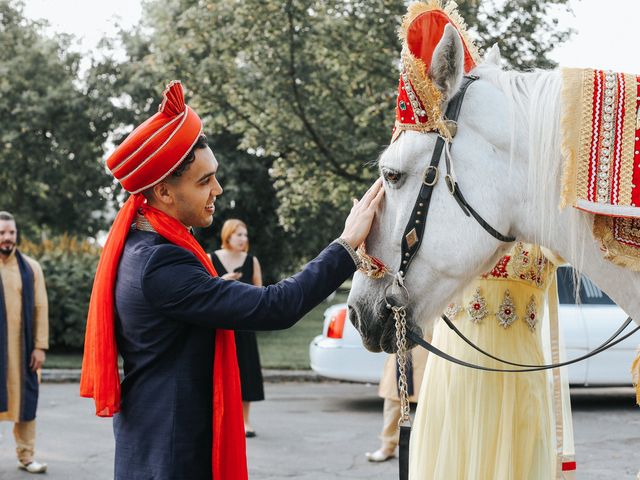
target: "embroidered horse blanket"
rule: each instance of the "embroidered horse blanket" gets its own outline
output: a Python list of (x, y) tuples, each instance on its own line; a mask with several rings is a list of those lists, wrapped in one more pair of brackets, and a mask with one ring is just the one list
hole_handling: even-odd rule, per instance
[(562, 147), (564, 159), (563, 185), (561, 207), (571, 206), (594, 214), (593, 234), (601, 245), (604, 257), (619, 265), (640, 271), (640, 121), (638, 108), (640, 104), (640, 76), (592, 69), (562, 69)]

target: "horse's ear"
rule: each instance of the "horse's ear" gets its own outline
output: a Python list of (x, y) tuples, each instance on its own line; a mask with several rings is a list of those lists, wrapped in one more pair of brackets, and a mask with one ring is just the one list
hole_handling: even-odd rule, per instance
[(484, 58), (484, 63), (494, 65), (500, 68), (502, 59), (501, 54), (497, 43), (492, 45), (485, 55)]
[(464, 69), (464, 49), (462, 41), (458, 32), (452, 25), (446, 24), (442, 37), (434, 51), (430, 68), (429, 75), (442, 94), (444, 102), (448, 101), (458, 90), (462, 80)]

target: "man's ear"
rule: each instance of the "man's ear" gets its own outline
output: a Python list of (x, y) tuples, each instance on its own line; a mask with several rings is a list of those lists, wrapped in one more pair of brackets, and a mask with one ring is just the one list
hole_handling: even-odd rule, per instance
[(166, 181), (162, 181), (152, 187), (152, 191), (154, 200), (161, 203), (165, 205), (172, 205), (174, 202), (174, 197), (173, 192), (170, 186)]

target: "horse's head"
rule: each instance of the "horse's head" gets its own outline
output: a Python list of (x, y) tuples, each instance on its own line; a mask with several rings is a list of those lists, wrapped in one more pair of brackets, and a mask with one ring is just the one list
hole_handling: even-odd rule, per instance
[[(399, 289), (387, 288), (392, 281), (391, 275), (375, 281), (359, 272), (355, 276), (348, 302), (350, 319), (362, 335), (364, 345), (372, 351), (394, 352), (396, 339), (393, 318), (387, 306), (389, 298), (402, 301), (406, 305), (408, 327), (416, 331), (440, 315), (449, 300), (475, 276), (487, 270), (504, 250), (504, 244), (492, 237), (472, 218), (465, 215), (443, 181), (443, 171), (434, 189), (427, 215), (423, 241), (405, 276), (405, 283), (409, 296), (408, 302), (398, 297), (404, 295)], [(505, 234), (509, 233), (514, 210), (520, 202), (511, 183), (525, 174), (510, 164), (511, 142), (509, 107), (505, 95), (491, 83), (481, 78), (470, 87), (462, 105), (451, 153), (457, 181), (467, 200), (493, 227)], [(367, 252), (381, 260), (395, 273), (401, 267), (401, 242), (427, 167), (431, 159), (437, 135), (406, 131), (388, 147), (379, 160), (379, 170), (384, 179), (385, 199), (366, 243)], [(446, 104), (457, 91), (463, 78), (463, 46), (459, 36), (449, 25), (434, 52), (429, 74)], [(499, 53), (494, 46), (477, 70), (498, 70)], [(439, 168), (444, 171), (443, 160)]]

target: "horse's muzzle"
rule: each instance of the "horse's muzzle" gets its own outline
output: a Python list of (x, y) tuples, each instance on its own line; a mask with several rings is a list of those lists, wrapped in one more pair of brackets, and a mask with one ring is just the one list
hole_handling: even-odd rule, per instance
[[(348, 304), (349, 319), (361, 335), (363, 344), (366, 349), (372, 352), (378, 352), (383, 351), (387, 353), (396, 353), (397, 349), (397, 343), (396, 330), (394, 318), (391, 310), (386, 307), (386, 302), (380, 302), (374, 307), (352, 304)], [(407, 330), (413, 331), (422, 337), (421, 329), (414, 322), (410, 320), (410, 310), (407, 313)], [(407, 338), (407, 348), (412, 348), (416, 344)]]

